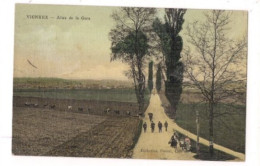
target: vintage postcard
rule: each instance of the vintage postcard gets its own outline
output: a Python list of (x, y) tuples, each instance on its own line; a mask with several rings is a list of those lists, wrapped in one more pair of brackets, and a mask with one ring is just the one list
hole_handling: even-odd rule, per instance
[(51, 156), (74, 157), (182, 160), (217, 161), (245, 161), (246, 107), (247, 67), (247, 23), (248, 15), (247, 11), (213, 10), (202, 10), (171, 8), (113, 7), (89, 6), (15, 4), (15, 28), (13, 94), (12, 155), (27, 156)]

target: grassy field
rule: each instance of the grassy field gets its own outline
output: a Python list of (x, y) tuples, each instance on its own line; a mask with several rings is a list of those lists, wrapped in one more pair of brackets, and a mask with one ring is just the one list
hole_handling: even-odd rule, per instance
[[(202, 144), (199, 144), (199, 155), (197, 154), (193, 157), (200, 160), (218, 161), (222, 161), (235, 160), (235, 157), (226, 153), (222, 152), (218, 150), (214, 149), (214, 154), (212, 157), (209, 152), (209, 148), (206, 146)], [(196, 153), (197, 153), (197, 152), (196, 145), (197, 147), (196, 141), (192, 140), (191, 141), (191, 152)], [(181, 137), (185, 137), (184, 135), (180, 134), (178, 135)]]
[[(214, 122), (214, 142), (221, 145), (239, 152), (245, 153), (245, 138), (246, 116), (246, 110), (245, 106), (241, 106), (237, 105), (232, 107), (226, 104), (219, 104), (214, 111), (221, 113), (227, 112), (231, 113), (224, 116), (215, 117)], [(200, 115), (200, 134), (202, 138), (208, 139), (209, 135), (209, 126), (207, 109), (207, 105), (202, 103), (195, 105), (185, 103), (179, 103), (176, 118), (176, 123), (185, 129), (190, 131), (196, 135), (196, 110), (198, 110)]]
[[(86, 100), (109, 101), (128, 102), (137, 103), (135, 92), (132, 84), (128, 81), (106, 80), (70, 80), (58, 78), (14, 78), (13, 93), (14, 96), (29, 97), (51, 98), (56, 99), (67, 99)], [(145, 103), (149, 103), (150, 94), (148, 88), (145, 93)]]
[(50, 78), (41, 77), (37, 78), (31, 78), (24, 77), (20, 78), (15, 78), (13, 79), (14, 89), (83, 89), (81, 88), (90, 89), (96, 89), (101, 88), (105, 89), (118, 88), (132, 88), (133, 86), (131, 82), (129, 81), (108, 80), (93, 80), (83, 79), (79, 80), (73, 79)]
[[(69, 99), (88, 100), (107, 101), (129, 102), (135, 103), (137, 102), (136, 97), (134, 90), (135, 89), (14, 89), (14, 91), (13, 96), (30, 97), (53, 98), (56, 99)], [(148, 103), (149, 101), (149, 92), (150, 91), (146, 90), (145, 97), (145, 102)]]

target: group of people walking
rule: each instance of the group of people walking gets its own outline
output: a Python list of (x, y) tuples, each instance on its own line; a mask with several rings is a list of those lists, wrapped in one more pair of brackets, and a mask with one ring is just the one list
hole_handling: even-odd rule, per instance
[[(163, 124), (159, 121), (157, 125), (159, 130), (159, 133), (163, 132), (162, 131)], [(151, 122), (150, 127), (151, 128), (151, 132), (153, 133), (155, 129), (155, 124), (152, 120)], [(143, 126), (144, 132), (148, 131), (147, 130), (147, 123), (145, 122), (144, 121)], [(167, 133), (168, 124), (166, 120), (164, 124), (165, 130)]]
[[(191, 143), (190, 138), (186, 136), (187, 137), (180, 137), (178, 133), (177, 134), (176, 130), (170, 139), (171, 140), (167, 143), (171, 144), (169, 145), (175, 149), (175, 152), (177, 152), (177, 146), (179, 143), (180, 148), (183, 150), (190, 151), (191, 147)], [(164, 127), (166, 132), (167, 132), (168, 126), (168, 122), (166, 121), (165, 120), (164, 124), (160, 121), (159, 120), (157, 124), (159, 133), (163, 132), (162, 131), (163, 125)], [(148, 113), (149, 118), (150, 122), (150, 124), (151, 132), (154, 133), (155, 131), (155, 127), (156, 125), (153, 120), (153, 115), (152, 113)], [(143, 126), (144, 133), (146, 133), (148, 126), (147, 122), (144, 122), (142, 128)]]

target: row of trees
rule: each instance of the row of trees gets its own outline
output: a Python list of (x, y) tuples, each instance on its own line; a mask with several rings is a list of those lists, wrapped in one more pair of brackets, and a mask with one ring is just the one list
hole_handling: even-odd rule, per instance
[[(217, 104), (224, 101), (228, 98), (237, 98), (241, 93), (241, 87), (237, 86), (229, 86), (238, 81), (245, 79), (245, 75), (239, 71), (241, 69), (236, 65), (240, 65), (241, 60), (246, 54), (246, 40), (232, 40), (228, 38), (228, 26), (230, 22), (230, 12), (215, 10), (211, 12), (205, 13), (206, 22), (194, 22), (188, 26), (185, 35), (187, 42), (185, 49), (182, 52), (183, 46), (183, 40), (180, 34), (184, 20), (186, 9), (165, 9), (165, 13), (163, 21), (156, 17), (156, 9), (150, 8), (121, 8), (114, 12), (112, 16), (116, 24), (114, 28), (110, 30), (111, 49), (112, 53), (110, 61), (119, 60), (129, 65), (129, 70), (125, 74), (133, 80), (136, 95), (139, 106), (139, 111), (143, 111), (144, 107), (144, 97), (146, 81), (144, 71), (146, 65), (155, 56), (158, 62), (156, 76), (156, 87), (159, 91), (161, 87), (162, 72), (166, 76), (165, 81), (165, 94), (172, 106), (172, 114), (176, 113), (177, 107), (182, 91), (183, 75), (195, 87), (200, 90), (204, 100), (208, 105), (210, 139), (210, 150), (213, 154), (213, 122), (215, 115), (219, 114), (214, 110)], [(149, 72), (148, 84), (150, 91), (153, 87), (152, 72), (153, 61), (149, 65)]]
[[(120, 60), (125, 63), (129, 63), (130, 70), (126, 72), (127, 76), (133, 79), (137, 99), (139, 106), (139, 111), (143, 110), (144, 103), (145, 83), (145, 77), (144, 70), (146, 63), (154, 57), (158, 58), (162, 53), (161, 64), (160, 68), (166, 72), (166, 79), (165, 83), (166, 87), (166, 95), (174, 108), (172, 113), (175, 113), (182, 90), (183, 72), (183, 64), (180, 60), (182, 47), (182, 39), (179, 33), (181, 31), (184, 20), (183, 18), (186, 11), (185, 9), (165, 9), (165, 18), (163, 23), (159, 18), (156, 18), (156, 9), (150, 8), (122, 8), (119, 10), (114, 12), (112, 16), (116, 23), (115, 28), (111, 30), (110, 35), (112, 55), (110, 60)], [(152, 68), (153, 64), (152, 61), (149, 65), (149, 73), (148, 84), (150, 91), (153, 87), (153, 70)]]
[(182, 62), (180, 61), (181, 57), (181, 53), (183, 46), (183, 42), (182, 37), (178, 34), (181, 32), (184, 21), (184, 14), (186, 13), (186, 9), (165, 9), (164, 23), (157, 18), (154, 22), (153, 25), (154, 30), (158, 36), (160, 40), (159, 45), (163, 55), (163, 63), (161, 63), (165, 65), (166, 80), (165, 81), (165, 94), (171, 104), (172, 111), (170, 112), (174, 115), (176, 113), (177, 107), (182, 91), (183, 73), (184, 67)]

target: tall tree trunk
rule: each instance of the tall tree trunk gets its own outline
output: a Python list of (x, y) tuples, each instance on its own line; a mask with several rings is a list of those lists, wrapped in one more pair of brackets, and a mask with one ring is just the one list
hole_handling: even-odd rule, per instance
[(214, 137), (213, 129), (213, 125), (214, 115), (213, 117), (214, 106), (212, 102), (210, 102), (209, 105), (209, 151), (211, 156), (213, 156), (214, 152), (214, 151), (213, 142), (214, 144), (213, 135)]
[(141, 108), (139, 107), (141, 107), (140, 104), (141, 99), (140, 101), (139, 88), (139, 81), (137, 77), (137, 75), (134, 64), (134, 60), (132, 58), (131, 63), (132, 76), (134, 81), (135, 94), (137, 99), (137, 100), (139, 108), (138, 110), (140, 111)]
[(138, 74), (138, 96), (139, 96), (138, 98), (139, 102), (138, 100), (139, 108), (139, 112), (143, 112), (144, 110), (143, 111), (144, 107), (144, 100), (145, 84), (145, 77), (142, 71), (142, 60), (140, 60), (142, 59), (138, 60), (137, 66)]

